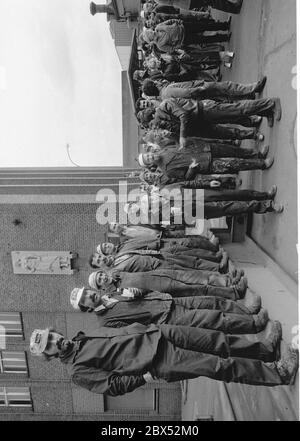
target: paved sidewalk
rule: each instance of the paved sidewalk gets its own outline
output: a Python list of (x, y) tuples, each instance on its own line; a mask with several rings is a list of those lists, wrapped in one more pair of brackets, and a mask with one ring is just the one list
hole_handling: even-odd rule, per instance
[[(299, 410), (298, 394), (299, 388), (299, 381), (298, 376), (294, 386), (274, 387), (260, 387), (236, 384), (229, 384), (204, 378), (187, 381), (187, 389), (186, 400), (182, 408), (182, 420), (194, 420), (197, 415), (201, 417), (211, 416), (218, 421), (274, 421), (278, 420), (285, 421), (291, 421), (298, 420)], [(248, 237), (244, 244), (228, 244), (224, 246), (237, 266), (244, 269), (248, 279), (249, 288), (262, 296), (264, 306), (269, 312), (270, 318), (281, 321), (283, 329), (283, 340), (290, 343), (296, 335), (298, 319), (297, 284), (279, 268), (276, 263), (264, 254)]]

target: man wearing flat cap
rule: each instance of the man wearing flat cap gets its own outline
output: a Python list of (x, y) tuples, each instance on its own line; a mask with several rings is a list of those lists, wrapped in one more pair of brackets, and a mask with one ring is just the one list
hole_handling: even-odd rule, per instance
[[(72, 382), (94, 393), (116, 396), (126, 394), (155, 379), (171, 382), (204, 376), (221, 381), (270, 386), (293, 384), (298, 367), (298, 352), (289, 347), (286, 354), (279, 360), (278, 347), (281, 336), (280, 325), (272, 321), (273, 325), (269, 329), (264, 343), (256, 344), (253, 350), (248, 349), (246, 339), (244, 349), (237, 346), (230, 335), (224, 336), (216, 331), (181, 326), (165, 325), (153, 325), (145, 326), (137, 323), (119, 329), (102, 327), (86, 333), (80, 331), (71, 341), (53, 329), (37, 330), (33, 331), (30, 341), (30, 350), (33, 356), (43, 356), (48, 359), (57, 358), (69, 367)], [(206, 337), (211, 332), (211, 340), (215, 342), (211, 345)], [(248, 346), (253, 348), (254, 344), (249, 340)], [(213, 333), (218, 333), (218, 338), (214, 340)]]

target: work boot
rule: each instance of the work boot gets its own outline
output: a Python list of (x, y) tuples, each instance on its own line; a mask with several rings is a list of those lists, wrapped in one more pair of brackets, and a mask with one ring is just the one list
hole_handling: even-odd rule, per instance
[(245, 307), (247, 308), (250, 314), (256, 314), (260, 311), (262, 302), (261, 301), (261, 296), (258, 295), (254, 293), (249, 290), (247, 290), (246, 294), (243, 300), (237, 301), (240, 303)]
[(296, 375), (298, 370), (299, 362), (299, 352), (296, 348), (295, 350), (290, 344), (287, 348), (286, 353), (282, 356), (280, 360), (274, 363), (282, 381), (283, 385), (294, 385)]
[(277, 214), (281, 214), (284, 210), (284, 205), (282, 204), (280, 204), (272, 202), (271, 209), (272, 207), (272, 212), (276, 213)]
[(269, 146), (265, 146), (259, 150), (258, 154), (258, 158), (261, 159), (266, 159), (268, 155), (270, 147)]
[(258, 342), (263, 343), (266, 348), (272, 353), (274, 357), (273, 360), (278, 360), (280, 356), (280, 342), (282, 338), (282, 329), (281, 325), (279, 321), (274, 321), (268, 320), (264, 329), (256, 334), (247, 334), (247, 339), (253, 343)]
[(275, 197), (277, 193), (277, 187), (278, 186), (274, 185), (270, 188), (272, 189), (268, 192), (269, 198), (273, 200)]
[(265, 352), (264, 357), (264, 361), (269, 362), (279, 360), (280, 356), (280, 343), (282, 336), (282, 331), (281, 324), (277, 321), (273, 321), (269, 320), (266, 325), (264, 330), (255, 334), (245, 334), (244, 337), (248, 342), (255, 343), (259, 344), (264, 352)]
[(253, 316), (254, 321), (256, 329), (256, 333), (257, 331), (258, 333), (265, 329), (266, 325), (269, 320), (268, 312), (267, 310), (262, 308), (258, 314)]
[(245, 297), (248, 285), (248, 281), (246, 277), (242, 277), (238, 283), (234, 285), (234, 288), (236, 292), (237, 298), (237, 299), (241, 299)]
[(244, 275), (244, 271), (243, 269), (235, 268), (234, 267), (234, 272), (231, 273), (233, 278), (232, 282), (233, 284), (237, 284), (241, 279)]
[(217, 238), (217, 237), (213, 235), (210, 239), (209, 239), (211, 243), (217, 247), (218, 245), (219, 247), (219, 238)]
[(257, 82), (257, 85), (255, 89), (255, 92), (259, 94), (261, 94), (263, 91), (266, 84), (267, 78), (268, 77), (264, 76)]
[(264, 162), (264, 165), (263, 170), (266, 170), (271, 168), (274, 163), (274, 157), (268, 157), (270, 158), (266, 158)]

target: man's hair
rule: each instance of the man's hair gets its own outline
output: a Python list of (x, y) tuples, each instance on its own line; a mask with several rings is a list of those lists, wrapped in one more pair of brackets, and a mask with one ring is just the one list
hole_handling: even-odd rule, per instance
[(153, 108), (147, 108), (142, 110), (137, 113), (137, 117), (139, 121), (144, 127), (148, 127), (149, 124), (153, 119), (155, 113), (155, 109)]
[(95, 254), (94, 254), (90, 255), (90, 256), (88, 260), (89, 264), (93, 269), (97, 269), (98, 267), (97, 265), (93, 264), (93, 262)]
[(145, 95), (150, 96), (159, 96), (159, 90), (156, 85), (152, 80), (148, 79), (147, 79), (143, 82), (142, 86), (142, 90)]

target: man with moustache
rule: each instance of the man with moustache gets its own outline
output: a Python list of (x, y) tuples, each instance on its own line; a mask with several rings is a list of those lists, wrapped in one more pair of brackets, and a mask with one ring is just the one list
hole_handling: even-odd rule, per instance
[[(298, 367), (298, 352), (289, 347), (286, 352), (279, 360), (278, 347), (281, 336), (280, 326), (275, 323), (264, 341), (249, 351), (246, 343), (244, 348), (238, 348), (230, 335), (219, 335), (218, 350), (216, 352), (216, 340), (212, 345), (214, 331), (182, 326), (164, 325), (147, 325), (135, 324), (116, 329), (103, 327), (85, 333), (80, 331), (71, 341), (52, 328), (34, 330), (30, 339), (30, 354), (49, 360), (56, 358), (69, 368), (71, 379), (73, 383), (94, 393), (116, 396), (125, 394), (156, 379), (171, 382), (203, 376), (222, 381), (265, 386), (286, 385), (294, 383)], [(249, 347), (253, 346), (252, 337), (258, 337), (249, 335)], [(211, 333), (211, 342), (205, 337)]]

